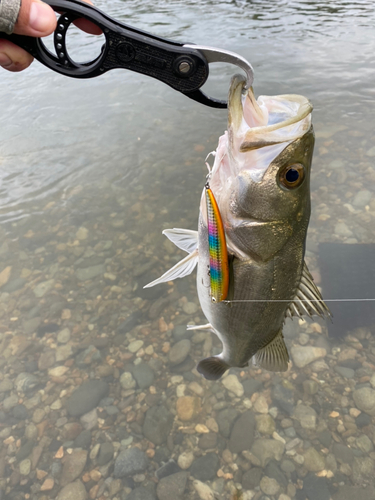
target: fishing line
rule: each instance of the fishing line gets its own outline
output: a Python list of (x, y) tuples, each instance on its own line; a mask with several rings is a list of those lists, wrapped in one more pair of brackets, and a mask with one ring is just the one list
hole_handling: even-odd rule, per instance
[[(299, 302), (366, 302), (375, 301), (375, 298), (367, 298), (357, 299), (353, 298), (351, 299), (335, 299), (313, 300), (303, 300), (299, 299)], [(280, 302), (280, 303), (284, 302), (288, 302), (289, 303), (293, 301), (289, 300), (275, 300), (257, 299), (254, 299), (250, 300), (227, 300), (221, 301), (226, 303), (243, 302)]]

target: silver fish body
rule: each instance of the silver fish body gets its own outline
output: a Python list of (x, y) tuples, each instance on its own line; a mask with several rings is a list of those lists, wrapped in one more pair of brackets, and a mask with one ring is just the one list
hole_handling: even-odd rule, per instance
[(306, 236), (310, 215), (310, 174), (314, 143), (314, 137), (310, 115), (312, 107), (305, 97), (290, 95), (260, 100), (261, 104), (256, 102), (251, 89), (243, 94), (244, 78), (237, 76), (232, 80), (228, 104), (228, 133), (221, 137), (210, 176), (210, 184), (219, 208), (224, 227), (229, 258), (229, 289), (226, 301), (212, 302), (210, 293), (209, 246), (206, 199), (202, 193), (196, 245), (181, 245), (176, 239), (183, 238), (183, 230), (170, 230), (164, 233), (181, 248), (190, 252), (183, 265), (178, 264), (154, 283), (189, 274), (191, 267), (198, 263), (197, 286), (200, 304), (209, 324), (205, 328), (210, 327), (222, 341), (224, 352), (201, 361), (196, 368), (206, 379), (218, 379), (229, 367), (245, 367), (250, 359), (263, 368), (275, 371), (286, 371), (289, 357), (282, 335), (282, 327), (286, 317), (311, 315), (329, 316), (329, 312), (304, 262)]

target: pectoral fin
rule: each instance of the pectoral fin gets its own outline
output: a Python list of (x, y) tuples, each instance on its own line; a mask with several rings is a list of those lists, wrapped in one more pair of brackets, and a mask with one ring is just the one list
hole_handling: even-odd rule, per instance
[(231, 367), (216, 355), (212, 357), (206, 358), (200, 361), (197, 366), (197, 371), (202, 374), (205, 379), (210, 380), (217, 380)]
[(328, 307), (325, 303), (320, 292), (315, 284), (305, 262), (304, 264), (300, 284), (299, 284), (296, 295), (286, 312), (285, 317), (294, 317), (292, 316), (302, 317), (305, 315), (310, 316), (317, 315), (323, 318), (326, 317), (332, 318), (332, 315)]
[(189, 253), (192, 252), (198, 248), (198, 232), (193, 230), (189, 230), (177, 228), (172, 228), (174, 229), (169, 229), (163, 230), (162, 234), (163, 234), (172, 242), (179, 248)]
[(144, 288), (148, 288), (156, 285), (161, 283), (171, 281), (177, 278), (181, 278), (191, 274), (195, 267), (198, 261), (198, 250), (196, 249), (190, 254), (179, 262), (159, 278), (144, 286)]
[(216, 332), (210, 323), (207, 324), (203, 325), (187, 325), (187, 330), (201, 330), (210, 331), (214, 333)]
[(274, 339), (266, 346), (258, 351), (254, 356), (254, 360), (256, 365), (267, 370), (275, 372), (282, 372), (287, 371), (288, 367), (289, 357), (288, 353), (287, 348), (283, 339), (281, 330)]

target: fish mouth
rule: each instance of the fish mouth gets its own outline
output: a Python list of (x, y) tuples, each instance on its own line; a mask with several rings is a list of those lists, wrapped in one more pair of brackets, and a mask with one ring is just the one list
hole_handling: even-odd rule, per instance
[(309, 100), (303, 96), (294, 94), (289, 94), (274, 96), (260, 96), (256, 100), (252, 87), (244, 91), (246, 80), (242, 75), (235, 75), (232, 80), (228, 98), (229, 120), (229, 129), (232, 136), (238, 140), (238, 151), (243, 153), (268, 146), (293, 141), (303, 136), (311, 128), (311, 112), (313, 107)]

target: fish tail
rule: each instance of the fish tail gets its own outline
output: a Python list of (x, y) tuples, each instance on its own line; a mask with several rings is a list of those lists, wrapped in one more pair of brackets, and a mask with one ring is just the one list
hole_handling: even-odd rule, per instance
[(212, 357), (206, 358), (200, 361), (197, 366), (197, 370), (202, 376), (208, 380), (217, 380), (222, 377), (222, 375), (231, 367), (216, 355)]

